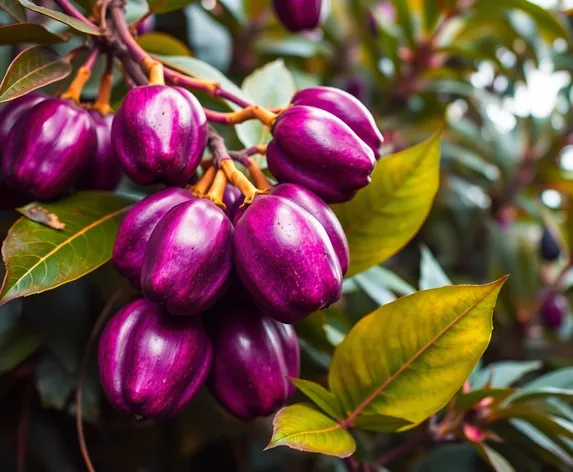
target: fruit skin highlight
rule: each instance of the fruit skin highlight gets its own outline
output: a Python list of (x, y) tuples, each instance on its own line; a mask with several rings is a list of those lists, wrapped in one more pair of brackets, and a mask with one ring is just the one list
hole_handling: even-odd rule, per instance
[(380, 148), (384, 140), (383, 136), (377, 127), (373, 116), (363, 103), (351, 94), (340, 89), (329, 87), (320, 86), (305, 89), (300, 91), (295, 94), (291, 102), (294, 105), (310, 106), (322, 109), (336, 116), (348, 125), (372, 150), (376, 159), (379, 159)]
[(190, 193), (183, 189), (171, 187), (163, 189), (148, 196), (133, 206), (126, 215), (120, 224), (113, 251), (112, 260), (117, 270), (138, 290), (141, 286), (141, 271), (145, 249), (154, 229), (163, 216), (175, 206), (184, 202), (196, 199)]
[(294, 106), (285, 110), (277, 117), (272, 131), (274, 139), (269, 143), (267, 150), (267, 160), (269, 169), (280, 183), (294, 183), (305, 187), (328, 203), (340, 203), (352, 199), (358, 190), (369, 184), (376, 161), (372, 151), (347, 124), (332, 114), (319, 108), (304, 106)]
[(296, 334), (292, 326), (280, 323), (266, 315), (252, 302), (232, 300), (220, 302), (206, 317), (208, 330), (213, 341), (214, 355), (213, 367), (207, 384), (210, 391), (223, 407), (233, 415), (247, 422), (257, 417), (268, 416), (285, 403), (293, 394), (295, 389), (287, 377), (299, 377), (299, 348)]
[(207, 140), (207, 121), (204, 111), (197, 99), (186, 89), (161, 85), (150, 85), (133, 88), (129, 91), (116, 114), (112, 128), (112, 143), (125, 173), (135, 182), (142, 185), (160, 182), (184, 186), (200, 164)]
[(131, 303), (118, 312), (108, 323), (100, 336), (98, 355), (100, 378), (105, 394), (114, 408), (121, 412), (144, 418), (164, 418), (176, 415), (186, 406), (206, 380), (212, 363), (212, 344), (199, 318), (183, 319), (169, 317), (161, 306), (141, 298)]
[(209, 308), (224, 293), (232, 266), (232, 251), (233, 227), (231, 222), (222, 210), (211, 201), (206, 199), (195, 199), (180, 204), (168, 211), (153, 230), (144, 254), (141, 276), (141, 285), (144, 295), (149, 299), (163, 304), (172, 315), (197, 315)]
[(325, 230), (315, 217), (288, 199), (273, 195), (258, 195), (235, 226), (234, 245), (235, 267), (241, 281), (260, 307), (270, 316), (283, 323), (292, 323), (302, 320), (314, 312), (329, 306), (340, 298), (342, 291), (342, 270), (336, 253)]

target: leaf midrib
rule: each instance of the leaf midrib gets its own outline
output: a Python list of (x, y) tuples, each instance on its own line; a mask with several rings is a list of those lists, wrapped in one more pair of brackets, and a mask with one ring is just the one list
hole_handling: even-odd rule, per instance
[(419, 350), (405, 363), (395, 372), (379, 387), (357, 406), (354, 411), (350, 413), (346, 419), (341, 423), (343, 427), (349, 426), (372, 401), (379, 395), (423, 354), (458, 322), (464, 317), (488, 296), (490, 295), (495, 288), (504, 283), (508, 276), (506, 276), (490, 285), (492, 289), (480, 297), (465, 310), (453, 320), (449, 323)]
[(342, 424), (337, 423), (333, 426), (332, 426), (318, 430), (305, 431), (293, 433), (289, 435), (283, 437), (279, 439), (270, 445), (275, 446), (282, 442), (295, 437), (303, 435), (315, 434), (319, 434), (326, 433), (338, 430), (338, 429), (342, 429)]
[[(41, 263), (45, 263), (47, 259), (57, 252), (63, 247), (71, 243), (72, 241), (86, 233), (95, 227), (120, 214), (127, 211), (131, 206), (127, 206), (108, 214), (103, 217), (96, 220), (83, 228), (56, 246), (44, 256), (42, 257), (13, 283), (10, 289), (2, 296), (6, 286), (9, 281), (9, 274), (7, 270), (6, 275), (1, 291), (0, 289), (0, 305), (9, 300), (6, 296), (10, 291), (26, 277), (30, 275)], [(22, 218), (19, 221), (26, 219)]]

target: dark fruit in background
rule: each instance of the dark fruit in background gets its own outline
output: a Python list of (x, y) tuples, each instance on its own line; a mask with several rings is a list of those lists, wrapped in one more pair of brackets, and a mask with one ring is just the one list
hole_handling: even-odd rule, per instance
[(57, 98), (49, 98), (38, 103), (28, 112), (23, 114), (9, 134), (3, 157), (3, 176), (6, 183), (13, 188), (31, 193), (38, 199), (50, 199), (64, 195), (76, 182), (81, 175), (90, 156), (92, 156), (97, 146), (97, 137), (93, 121), (88, 112), (71, 101)]
[(360, 100), (349, 93), (339, 89), (331, 87), (312, 87), (300, 91), (295, 94), (292, 100), (292, 105), (301, 105), (314, 107), (322, 109), (338, 117), (350, 127), (372, 150), (376, 159), (379, 157), (380, 148), (384, 140), (382, 135), (377, 127), (373, 116)]
[(540, 243), (540, 252), (542, 259), (551, 262), (557, 260), (561, 254), (561, 250), (557, 241), (557, 240), (551, 231), (547, 229), (544, 229)]
[(155, 15), (150, 15), (141, 23), (137, 25), (137, 34), (139, 35), (143, 35), (151, 32), (155, 29), (155, 25), (156, 21)]
[(292, 106), (279, 115), (272, 130), (273, 138), (267, 149), (267, 159), (269, 169), (279, 182), (299, 184), (311, 191), (328, 203), (340, 203), (352, 199), (357, 191), (370, 183), (370, 177), (376, 162), (374, 154), (368, 145), (358, 137), (352, 129), (336, 116), (319, 108), (304, 106)]
[(136, 183), (143, 185), (159, 182), (163, 182), (178, 185), (185, 185), (194, 173), (200, 163), (207, 139), (207, 120), (201, 105), (191, 93), (183, 88), (157, 85), (135, 87), (129, 91), (116, 114), (112, 128), (112, 143), (125, 173)]
[(101, 381), (105, 393), (111, 404), (121, 412), (145, 418), (161, 418), (176, 415), (184, 408), (204, 383), (210, 370), (212, 359), (212, 345), (200, 319), (174, 319), (167, 314), (161, 306), (144, 299), (138, 299), (125, 307), (110, 320), (103, 331), (99, 343), (98, 361)]
[(210, 307), (225, 291), (232, 266), (232, 251), (233, 229), (232, 223), (222, 210), (211, 201), (206, 199), (196, 199), (180, 204), (171, 209), (158, 223), (152, 233), (146, 248), (142, 267), (141, 284), (144, 295), (149, 299), (163, 304), (172, 315), (196, 315)]
[(131, 284), (136, 288), (140, 288), (141, 272), (145, 250), (151, 234), (159, 221), (167, 212), (177, 205), (196, 198), (184, 189), (176, 188), (166, 188), (152, 194), (135, 204), (125, 216), (120, 225), (113, 250), (112, 260), (116, 268), (124, 277), (128, 278)]
[(233, 415), (243, 420), (251, 420), (257, 417), (270, 415), (286, 402), (296, 390), (287, 377), (299, 377), (299, 350), (298, 341), (293, 327), (278, 322), (267, 316), (253, 303), (233, 300), (220, 302), (206, 317), (208, 330), (213, 342), (213, 365), (208, 382), (208, 388), (215, 398)]
[(273, 0), (274, 9), (279, 19), (285, 27), (294, 32), (316, 29), (322, 22), (330, 10), (330, 0)]
[(549, 297), (542, 305), (540, 309), (541, 320), (545, 326), (551, 329), (557, 329), (561, 327), (564, 321), (568, 311), (568, 300), (562, 295), (557, 293), (557, 295)]
[(315, 217), (320, 223), (326, 231), (338, 257), (343, 275), (347, 272), (349, 264), (349, 250), (347, 238), (339, 221), (333, 211), (319, 198), (311, 192), (301, 186), (294, 184), (280, 184), (272, 189), (271, 194), (285, 198), (292, 201)]
[(104, 190), (109, 191), (114, 190), (120, 182), (123, 174), (121, 167), (113, 148), (111, 141), (111, 131), (114, 115), (110, 113), (104, 116), (98, 110), (87, 110), (92, 118), (97, 135), (97, 145), (94, 153), (88, 160), (84, 174), (78, 184), (78, 189), (83, 190)]
[(0, 109), (0, 143), (2, 143), (0, 150), (0, 156), (3, 152), (9, 133), (21, 117), (33, 107), (37, 104), (49, 98), (46, 94), (32, 92), (8, 102)]
[(342, 270), (336, 253), (325, 230), (314, 216), (288, 199), (272, 195), (258, 195), (236, 224), (234, 239), (234, 250), (235, 266), (241, 282), (259, 305), (269, 316), (284, 323), (292, 323), (302, 320), (312, 313), (329, 306), (340, 298), (342, 289)]
[(223, 202), (226, 207), (225, 212), (229, 218), (229, 219), (233, 220), (233, 217), (237, 210), (242, 204), (244, 200), (242, 195), (240, 191), (235, 185), (227, 184), (224, 193), (223, 198)]

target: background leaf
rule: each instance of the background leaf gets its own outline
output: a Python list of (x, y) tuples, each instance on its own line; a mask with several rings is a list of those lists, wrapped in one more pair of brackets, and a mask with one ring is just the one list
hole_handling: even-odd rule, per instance
[(26, 9), (20, 5), (20, 4), (13, 0), (0, 0), (0, 9), (4, 10), (18, 22), (24, 22), (27, 20), (27, 16)]
[(40, 14), (51, 18), (67, 25), (78, 31), (93, 35), (101, 35), (102, 33), (98, 29), (94, 28), (87, 24), (61, 12), (39, 6), (28, 0), (18, 0), (21, 5), (28, 9)]
[(452, 283), (430, 251), (426, 246), (422, 246), (421, 249), (420, 274), (420, 280), (419, 284), (420, 290), (423, 290), (451, 285)]
[(172, 11), (179, 10), (190, 4), (195, 2), (195, 0), (148, 0), (149, 9), (154, 11), (158, 13), (166, 13)]
[(6, 45), (22, 43), (53, 44), (66, 41), (68, 36), (61, 34), (61, 35), (52, 33), (43, 26), (38, 24), (30, 23), (18, 23), (2, 26), (0, 26), (0, 45)]
[(193, 56), (187, 45), (174, 37), (164, 33), (158, 32), (151, 32), (138, 37), (137, 38), (137, 42), (143, 49), (152, 54), (159, 54), (177, 56)]
[(0, 86), (0, 102), (11, 100), (19, 97), (44, 86), (63, 79), (71, 73), (72, 69), (71, 65), (63, 58), (51, 50), (41, 46), (26, 49), (15, 58), (5, 75)]
[(352, 201), (332, 206), (346, 233), (350, 248), (350, 267), (347, 277), (359, 273), (370, 267), (386, 260), (400, 250), (418, 231), (428, 214), (439, 185), (439, 146), (440, 135), (438, 132), (427, 141), (404, 151), (380, 159), (372, 176), (372, 183), (360, 191)]
[[(46, 291), (79, 278), (100, 266), (110, 259), (119, 223), (132, 202), (115, 194), (102, 192), (79, 192), (64, 200), (52, 203), (44, 203), (40, 205), (56, 215), (66, 225), (63, 231), (54, 230), (24, 218), (19, 219), (11, 229), (2, 247), (2, 252), (6, 268), (6, 274), (0, 295), (0, 303), (5, 303), (12, 299)], [(24, 208), (39, 205), (33, 203)]]

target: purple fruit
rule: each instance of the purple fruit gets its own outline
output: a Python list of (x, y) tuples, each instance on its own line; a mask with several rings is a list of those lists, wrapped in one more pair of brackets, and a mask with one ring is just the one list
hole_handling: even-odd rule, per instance
[(307, 188), (328, 203), (338, 203), (350, 200), (359, 189), (369, 184), (376, 161), (372, 150), (341, 120), (332, 114), (316, 107), (300, 106), (293, 106), (281, 113), (276, 120), (273, 130), (273, 139), (267, 147), (267, 157), (269, 169), (279, 182), (295, 183)]
[(57, 98), (50, 98), (42, 101), (22, 116), (9, 134), (3, 158), (3, 172), (5, 181), (10, 187), (29, 192), (39, 199), (50, 199), (63, 195), (74, 185), (84, 169), (90, 156), (94, 154), (97, 144), (97, 137), (93, 121), (88, 112), (71, 101)]
[(224, 193), (223, 198), (223, 202), (226, 207), (225, 212), (231, 221), (233, 218), (233, 216), (237, 210), (242, 204), (244, 200), (242, 195), (240, 191), (235, 185), (227, 184)]
[(382, 135), (376, 125), (374, 118), (367, 108), (355, 97), (349, 93), (339, 89), (330, 87), (313, 87), (302, 90), (293, 96), (292, 103), (295, 105), (301, 105), (319, 108), (329, 112), (339, 118), (344, 122), (373, 150), (375, 158), (379, 157), (380, 148), (384, 140)]
[(145, 418), (161, 418), (176, 415), (186, 406), (206, 380), (212, 363), (212, 345), (200, 319), (173, 319), (158, 305), (142, 298), (127, 305), (112, 318), (103, 331), (99, 343), (98, 359), (101, 382), (105, 393), (113, 407), (122, 412)]
[(270, 316), (283, 323), (292, 323), (302, 320), (315, 311), (325, 308), (338, 300), (341, 296), (343, 275), (337, 255), (324, 228), (312, 215), (288, 199), (272, 195), (258, 195), (236, 224), (234, 239), (235, 266), (241, 281), (262, 309)]
[(280, 407), (291, 397), (296, 389), (287, 377), (299, 377), (299, 349), (297, 337), (293, 327), (278, 322), (267, 316), (252, 303), (235, 300), (219, 304), (208, 318), (208, 330), (213, 342), (214, 360), (207, 386), (214, 397), (233, 415), (247, 422), (257, 417), (270, 415)]
[(112, 128), (112, 144), (126, 174), (135, 182), (142, 185), (161, 182), (183, 185), (187, 183), (200, 163), (207, 139), (207, 122), (205, 114), (199, 102), (190, 92), (182, 88), (159, 85), (150, 85), (137, 87), (129, 91), (115, 117)]
[[(15, 125), (18, 120), (28, 111), (37, 104), (49, 98), (46, 94), (32, 92), (13, 100), (5, 104), (0, 111), (0, 143), (6, 143), (9, 133)], [(1, 147), (0, 152), (2, 152), (4, 146)]]
[(330, 0), (274, 0), (273, 3), (276, 14), (285, 27), (294, 32), (317, 29), (330, 11)]
[(175, 315), (196, 315), (208, 308), (224, 293), (232, 266), (232, 249), (233, 227), (231, 222), (222, 210), (208, 199), (196, 199), (178, 205), (169, 211), (159, 222), (153, 231), (146, 248), (142, 268), (141, 284), (144, 295), (151, 300), (163, 303), (169, 312)]
[(541, 318), (545, 326), (551, 329), (559, 329), (562, 325), (568, 310), (568, 303), (566, 298), (562, 294), (558, 294), (552, 297), (551, 297), (544, 302), (540, 308)]
[(119, 228), (114, 247), (112, 259), (115, 266), (120, 273), (127, 278), (135, 288), (140, 288), (141, 271), (145, 249), (153, 231), (158, 223), (165, 214), (174, 207), (184, 202), (196, 199), (190, 193), (183, 189), (177, 188), (166, 188), (148, 196), (133, 206), (125, 216)]
[(319, 221), (326, 231), (334, 248), (339, 260), (343, 275), (347, 272), (349, 264), (349, 250), (347, 238), (339, 221), (333, 211), (318, 197), (308, 190), (296, 184), (280, 184), (272, 189), (271, 194), (285, 198), (295, 203), (307, 211)]
[(97, 135), (97, 146), (95, 152), (89, 159), (84, 175), (78, 184), (78, 189), (85, 190), (114, 190), (120, 182), (123, 175), (119, 161), (113, 149), (111, 141), (111, 131), (114, 115), (110, 113), (104, 116), (98, 111), (93, 109), (88, 111), (94, 123)]

